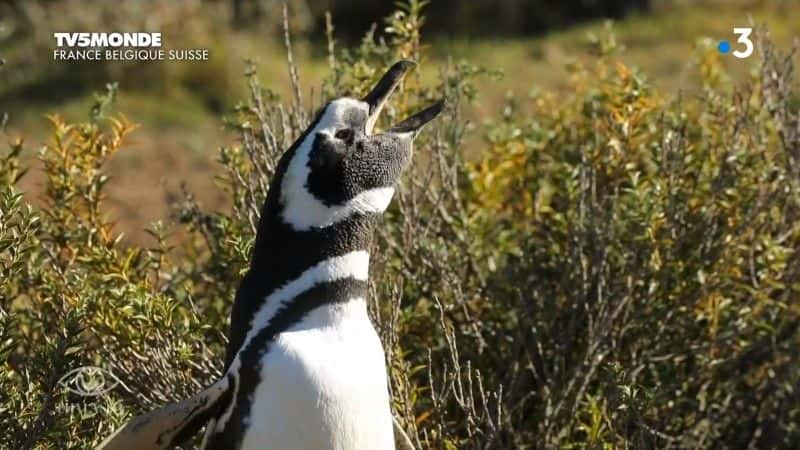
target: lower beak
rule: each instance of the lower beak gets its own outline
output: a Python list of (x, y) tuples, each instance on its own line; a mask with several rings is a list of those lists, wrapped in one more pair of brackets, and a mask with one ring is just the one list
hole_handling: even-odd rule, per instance
[(443, 110), (444, 104), (444, 100), (439, 100), (439, 101), (419, 112), (414, 114), (391, 128), (389, 131), (396, 134), (405, 133), (413, 133), (415, 136), (419, 130), (427, 123), (432, 120)]
[(366, 133), (371, 134), (381, 111), (385, 105), (389, 97), (395, 89), (400, 83), (407, 72), (417, 64), (407, 60), (401, 60), (393, 65), (383, 76), (372, 90), (364, 97), (363, 101), (369, 105), (369, 114), (366, 123)]

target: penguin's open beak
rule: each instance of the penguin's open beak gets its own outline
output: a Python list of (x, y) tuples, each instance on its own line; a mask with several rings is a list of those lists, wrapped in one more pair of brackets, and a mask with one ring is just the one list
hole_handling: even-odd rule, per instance
[[(393, 65), (382, 77), (375, 86), (363, 99), (369, 106), (369, 114), (366, 124), (366, 133), (371, 134), (381, 111), (387, 102), (389, 97), (409, 70), (416, 66), (414, 62), (407, 60), (401, 60)], [(394, 133), (416, 133), (421, 127), (434, 118), (443, 110), (444, 100), (440, 101), (404, 120), (389, 130)]]
[(373, 89), (364, 97), (363, 101), (369, 105), (369, 113), (366, 124), (366, 133), (371, 134), (379, 116), (381, 111), (387, 102), (391, 94), (400, 83), (407, 72), (417, 64), (408, 60), (402, 60), (395, 63), (381, 78)]

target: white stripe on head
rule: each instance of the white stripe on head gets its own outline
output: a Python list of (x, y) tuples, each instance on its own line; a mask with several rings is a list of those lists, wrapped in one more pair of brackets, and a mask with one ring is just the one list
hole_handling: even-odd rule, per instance
[(330, 102), (313, 131), (307, 134), (306, 138), (297, 149), (284, 175), (281, 187), (282, 219), (298, 231), (305, 231), (315, 227), (327, 227), (346, 219), (354, 214), (382, 213), (388, 208), (394, 193), (394, 187), (381, 187), (361, 192), (344, 204), (327, 206), (310, 192), (306, 184), (311, 171), (308, 164), (315, 136), (319, 133), (327, 134), (332, 137), (338, 128), (347, 126), (343, 118), (344, 111), (351, 108), (359, 108), (368, 113), (368, 106), (364, 103), (350, 98), (343, 98)]

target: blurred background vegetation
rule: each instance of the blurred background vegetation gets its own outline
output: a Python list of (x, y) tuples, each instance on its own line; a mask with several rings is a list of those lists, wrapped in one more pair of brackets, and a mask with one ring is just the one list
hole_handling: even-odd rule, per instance
[[(184, 181), (207, 206), (224, 207), (224, 200), (213, 187), (214, 149), (228, 142), (233, 135), (222, 130), (220, 116), (247, 93), (241, 78), (248, 58), (258, 61), (260, 75), (266, 85), (285, 97), (290, 92), (282, 44), (280, 2), (272, 0), (184, 0), (176, 2), (144, 1), (95, 2), (80, 0), (1, 0), (0, 5), (0, 56), (8, 62), (0, 73), (0, 111), (14, 111), (7, 125), (8, 132), (38, 146), (44, 141), (49, 126), (43, 115), (56, 110), (67, 119), (78, 120), (91, 102), (91, 93), (102, 90), (108, 81), (120, 83), (119, 108), (133, 122), (144, 125), (128, 145), (134, 147), (112, 163), (113, 182), (109, 187), (112, 205), (127, 238), (142, 242), (144, 225), (168, 213), (168, 206)], [(535, 90), (560, 91), (570, 90), (567, 67), (588, 57), (589, 37), (603, 32), (606, 18), (615, 18), (615, 35), (626, 51), (619, 56), (625, 63), (639, 68), (665, 93), (691, 95), (699, 88), (698, 72), (690, 56), (699, 39), (732, 39), (731, 26), (753, 23), (767, 24), (775, 42), (787, 46), (800, 20), (800, 10), (792, 0), (715, 1), (623, 0), (520, 1), (516, 0), (455, 2), (437, 0), (427, 6), (425, 20), (422, 77), (430, 82), (444, 62), (465, 60), (503, 73), (502, 79), (485, 78), (476, 82), (479, 97), (466, 114), (477, 126), (501, 112), (508, 96), (523, 98)], [(374, 26), (376, 36), (385, 35), (381, 21), (393, 10), (393, 2), (294, 0), (289, 11), (301, 81), (313, 89), (327, 73), (325, 11), (331, 11), (337, 48), (346, 49), (359, 41)], [(91, 62), (52, 62), (53, 31), (131, 30), (163, 32), (165, 48), (209, 48), (210, 62), (121, 63)], [(737, 80), (747, 73), (747, 65), (731, 57), (723, 63)], [(35, 173), (22, 182), (28, 192), (35, 192), (42, 179)], [(481, 140), (477, 135), (469, 144), (469, 152), (480, 152)], [(139, 173), (150, 173), (150, 182), (141, 186)], [(521, 102), (522, 112), (529, 112), (529, 102)], [(148, 209), (134, 206), (145, 198)]]
[[(0, 449), (88, 448), (132, 415), (195, 392), (219, 375), (229, 305), (251, 249), (255, 222), (276, 158), (302, 129), (322, 99), (346, 92), (361, 94), (395, 59), (412, 58), (422, 62), (387, 111), (386, 123), (445, 94), (448, 110), (421, 135), (416, 156), (376, 241), (370, 310), (387, 351), (395, 413), (419, 448), (453, 449), (800, 448), (800, 99), (792, 49), (800, 5), (787, 1), (514, 2), (409, 2), (380, 6), (365, 2), (293, 2), (288, 9), (301, 95), (291, 89), (278, 2), (95, 2), (91, 1), (0, 2), (0, 107), (8, 149), (0, 154), (0, 426)], [(207, 47), (211, 62), (125, 64), (49, 62), (53, 30), (161, 30), (167, 47)], [(102, 365), (125, 383), (101, 398), (80, 398), (64, 390), (58, 381), (74, 367)], [(716, 42), (731, 38), (732, 26), (759, 24), (756, 55), (744, 61), (718, 54)]]

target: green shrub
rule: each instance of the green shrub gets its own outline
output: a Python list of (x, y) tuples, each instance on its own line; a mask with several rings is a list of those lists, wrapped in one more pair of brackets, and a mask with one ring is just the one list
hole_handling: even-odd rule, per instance
[(591, 67), (575, 67), (572, 73), (573, 93), (569, 97), (541, 94), (532, 99), (537, 111), (531, 118), (518, 118), (510, 104), (507, 115), (490, 127), (488, 154), (471, 178), (476, 193), (475, 212), (486, 223), (484, 239), (496, 242), (497, 269), (488, 283), (494, 299), (490, 310), (506, 319), (493, 334), (514, 337), (514, 341), (495, 340), (492, 349), (516, 363), (510, 371), (483, 370), (500, 374), (508, 399), (517, 399), (508, 419), (540, 446), (663, 448), (793, 448), (800, 444), (797, 348), (800, 338), (799, 232), (798, 115), (790, 55), (779, 55), (767, 40), (760, 42), (761, 60), (748, 84), (735, 87), (727, 83), (718, 52), (702, 42), (696, 58), (705, 82), (700, 97), (667, 100), (649, 85), (644, 75), (613, 61), (613, 38), (597, 41), (601, 56)]
[[(763, 40), (761, 60), (748, 85), (730, 86), (714, 50), (702, 42), (696, 58), (706, 84), (701, 97), (668, 99), (650, 86), (643, 75), (616, 62), (613, 35), (595, 40), (598, 56), (591, 65), (572, 68), (572, 94), (538, 93), (528, 100), (537, 112), (520, 118), (512, 101), (504, 115), (480, 130), (487, 146), (475, 161), (465, 161), (462, 152), (470, 128), (462, 113), (476, 93), (471, 81), (490, 72), (461, 62), (448, 65), (433, 86), (411, 76), (385, 115), (388, 123), (444, 94), (448, 110), (417, 140), (416, 155), (375, 242), (370, 310), (386, 349), (395, 414), (420, 448), (796, 448), (800, 440), (799, 347), (800, 291), (800, 122), (790, 57), (779, 54)], [(219, 150), (219, 183), (232, 199), (230, 212), (207, 212), (188, 195), (175, 209), (175, 225), (153, 224), (151, 247), (123, 246), (103, 205), (104, 165), (134, 129), (123, 117), (108, 114), (115, 87), (99, 97), (88, 122), (70, 125), (53, 116), (51, 138), (39, 154), (45, 173), (44, 208), (29, 207), (14, 187), (23, 171), (17, 160), (23, 144), (15, 142), (0, 164), (0, 425), (0, 448), (89, 448), (131, 416), (197, 391), (220, 375), (228, 310), (251, 248), (259, 212), (276, 160), (312, 116), (292, 67), (295, 97), (284, 101), (260, 85), (254, 69), (248, 70), (249, 96), (226, 121), (240, 135), (236, 145)], [(419, 38), (422, 5), (412, 0), (386, 21), (387, 41), (366, 37), (357, 48), (331, 53), (324, 94), (362, 93), (389, 63), (404, 57), (425, 61)], [(70, 392), (60, 381), (77, 367), (100, 366), (120, 381), (105, 396), (83, 397)], [(183, 236), (177, 249), (168, 245), (172, 234)]]

